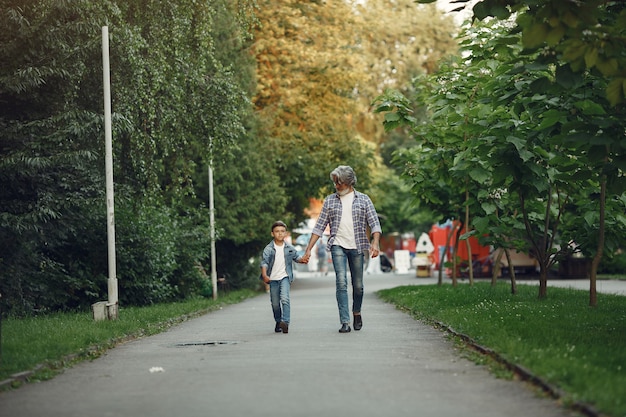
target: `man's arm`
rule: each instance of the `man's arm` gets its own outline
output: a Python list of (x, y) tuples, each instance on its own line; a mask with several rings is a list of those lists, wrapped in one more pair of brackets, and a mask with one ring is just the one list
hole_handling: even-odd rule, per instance
[(312, 249), (315, 245), (315, 244), (320, 237), (319, 235), (312, 233), (308, 244), (306, 250), (305, 248), (305, 253), (302, 258), (303, 259), (303, 263), (308, 263), (308, 262), (310, 258)]
[(380, 239), (381, 233), (379, 232), (376, 232), (372, 233), (372, 242), (370, 246), (371, 259), (377, 257), (380, 253)]

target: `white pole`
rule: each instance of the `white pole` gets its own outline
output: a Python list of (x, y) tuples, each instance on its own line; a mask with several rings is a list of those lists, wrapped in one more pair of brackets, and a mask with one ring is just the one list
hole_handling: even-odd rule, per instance
[(214, 202), (213, 187), (213, 179), (212, 160), (210, 160), (209, 165), (208, 171), (209, 179), (209, 197), (210, 219), (210, 229), (211, 251), (211, 273), (213, 300), (217, 300), (217, 280), (216, 259), (215, 236)]
[(109, 278), (108, 279), (108, 301), (107, 306), (109, 319), (118, 319), (118, 290), (116, 272), (115, 243), (114, 197), (113, 179), (112, 144), (111, 111), (110, 77), (109, 58), (109, 40), (108, 27), (103, 25), (102, 30), (103, 83), (104, 85), (104, 116), (105, 138), (105, 162), (106, 184), (107, 216), (108, 265)]

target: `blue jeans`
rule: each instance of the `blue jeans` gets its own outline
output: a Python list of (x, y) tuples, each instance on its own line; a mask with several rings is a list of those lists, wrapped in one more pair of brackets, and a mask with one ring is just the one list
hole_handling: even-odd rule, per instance
[(349, 309), (347, 276), (347, 265), (351, 274), (353, 302), (352, 313), (360, 313), (361, 309), (364, 291), (363, 279), (364, 265), (364, 252), (359, 252), (355, 249), (346, 249), (335, 244), (331, 248), (331, 254), (336, 277), (336, 297), (339, 311), (340, 321), (343, 324), (349, 324), (351, 321)]
[(274, 318), (277, 324), (282, 321), (286, 323), (290, 323), (290, 282), (288, 276), (279, 281), (275, 280), (270, 281), (270, 300)]

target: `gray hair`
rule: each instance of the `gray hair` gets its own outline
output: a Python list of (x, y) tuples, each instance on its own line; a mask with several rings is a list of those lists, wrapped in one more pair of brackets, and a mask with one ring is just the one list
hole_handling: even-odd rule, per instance
[(335, 177), (341, 184), (343, 184), (354, 187), (357, 182), (357, 178), (355, 173), (353, 169), (349, 166), (340, 165), (331, 172), (330, 175), (331, 180), (335, 181)]

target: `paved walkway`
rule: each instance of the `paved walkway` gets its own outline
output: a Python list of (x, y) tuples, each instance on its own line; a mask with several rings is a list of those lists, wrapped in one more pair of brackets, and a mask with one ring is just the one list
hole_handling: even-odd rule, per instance
[(50, 381), (30, 384), (16, 390), (0, 393), (0, 416), (22, 417), (123, 416), (179, 417), (198, 416), (306, 416), (379, 417), (383, 416), (480, 417), (561, 417), (574, 415), (550, 399), (541, 398), (522, 382), (496, 379), (484, 368), (462, 358), (443, 333), (421, 323), (377, 298), (374, 292), (382, 288), (408, 284), (435, 283), (435, 279), (416, 278), (412, 273), (404, 275), (384, 274), (366, 276), (366, 292), (363, 310), (364, 325), (362, 331), (339, 335), (333, 276), (320, 277), (301, 273), (292, 286), (292, 322), (289, 334), (274, 334), (268, 295), (263, 295), (183, 323), (163, 333), (123, 344), (94, 361), (80, 363)]

